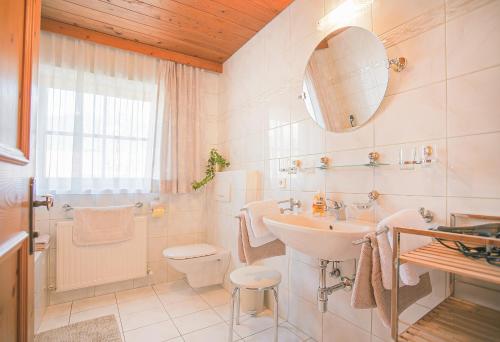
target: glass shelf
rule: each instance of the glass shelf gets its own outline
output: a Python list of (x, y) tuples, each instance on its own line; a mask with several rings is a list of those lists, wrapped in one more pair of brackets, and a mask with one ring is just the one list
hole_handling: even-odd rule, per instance
[(356, 164), (332, 165), (324, 166), (320, 166), (302, 167), (298, 168), (298, 171), (305, 171), (318, 169), (319, 170), (325, 170), (334, 169), (364, 167), (373, 168), (387, 166), (395, 166), (400, 167), (402, 171), (409, 171), (414, 170), (418, 167), (424, 167), (429, 166), (437, 162), (437, 160), (429, 160), (428, 162), (422, 163), (408, 164), (404, 164), (402, 169), (401, 164), (397, 163), (383, 163), (379, 162)]

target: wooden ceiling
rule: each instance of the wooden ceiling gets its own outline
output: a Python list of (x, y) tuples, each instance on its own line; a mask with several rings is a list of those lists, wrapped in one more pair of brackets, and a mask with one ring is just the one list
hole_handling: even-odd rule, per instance
[(255, 34), (294, 0), (42, 0), (42, 29), (100, 42), (118, 47), (127, 48), (159, 57), (174, 60), (183, 63), (221, 72), (223, 63)]

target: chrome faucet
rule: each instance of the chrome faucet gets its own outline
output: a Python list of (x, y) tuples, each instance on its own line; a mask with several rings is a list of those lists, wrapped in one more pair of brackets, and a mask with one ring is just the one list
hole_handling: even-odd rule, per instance
[(339, 220), (346, 220), (346, 207), (343, 201), (336, 201), (329, 199), (327, 199), (327, 211), (329, 215), (335, 215), (336, 219)]
[(301, 208), (302, 203), (301, 202), (300, 200), (295, 200), (292, 198), (290, 198), (290, 199), (286, 201), (281, 201), (277, 203), (289, 203), (289, 208), (282, 208), (280, 209), (281, 213), (285, 213), (287, 211), (294, 212), (294, 208)]

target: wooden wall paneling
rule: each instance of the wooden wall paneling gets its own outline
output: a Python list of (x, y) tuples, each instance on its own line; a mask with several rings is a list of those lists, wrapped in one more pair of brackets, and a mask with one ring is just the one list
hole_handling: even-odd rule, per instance
[(216, 2), (232, 8), (241, 12), (246, 13), (258, 19), (267, 23), (272, 20), (277, 13), (271, 10), (266, 6), (266, 8), (254, 2), (247, 0), (213, 0)]
[(158, 58), (175, 61), (180, 63), (197, 67), (217, 72), (222, 72), (222, 64), (187, 55), (182, 54), (153, 46), (132, 41), (91, 30), (80, 28), (72, 25), (61, 23), (50, 19), (42, 18), (42, 29), (51, 32), (67, 35), (72, 37), (118, 48), (148, 55)]
[(144, 2), (159, 7), (167, 9), (170, 8), (170, 2), (181, 3), (187, 7), (191, 7), (211, 14), (227, 21), (232, 22), (247, 28), (256, 32), (260, 30), (267, 22), (254, 17), (248, 14), (218, 2), (202, 0), (141, 0)]
[(150, 17), (124, 8), (112, 5), (106, 2), (102, 2), (98, 0), (47, 0), (43, 2), (52, 7), (70, 6), (73, 5), (73, 11), (77, 13), (85, 9), (91, 9), (97, 15), (96, 19), (112, 25), (119, 18), (142, 26), (147, 29), (154, 29), (164, 34), (175, 34), (178, 38), (196, 43), (199, 42), (208, 42), (211, 46), (224, 47), (232, 51), (234, 50), (230, 47), (236, 44), (243, 44), (248, 40), (228, 32), (221, 32), (217, 33), (207, 30), (203, 25), (203, 30), (197, 29), (183, 24), (179, 22), (179, 15), (166, 21)]
[[(218, 52), (202, 46), (197, 47), (190, 43), (184, 41), (163, 36), (159, 37), (125, 28), (115, 25), (110, 25), (97, 20), (80, 16), (76, 14), (45, 6), (42, 7), (43, 15), (43, 20), (48, 19), (57, 22), (107, 34), (125, 39), (150, 45), (164, 49), (175, 51), (194, 51), (189, 55), (213, 61), (220, 61), (224, 60), (225, 52)], [(64, 34), (63, 30), (58, 30), (58, 33)]]
[(223, 63), (289, 4), (293, 0), (130, 0), (43, 0), (42, 17), (60, 22), (149, 45), (214, 62)]
[(251, 2), (259, 6), (267, 9), (275, 15), (279, 14), (283, 9), (287, 7), (290, 2), (289, 0), (270, 0), (272, 1), (266, 0), (248, 0)]
[(167, 31), (118, 17), (113, 17), (111, 21), (108, 14), (86, 7), (77, 5), (59, 0), (45, 0), (42, 9), (42, 16), (45, 17), (45, 11), (46, 7), (50, 7), (54, 9), (76, 14), (80, 17), (92, 19), (101, 22), (105, 25), (113, 27), (116, 26), (138, 32), (163, 39), (172, 43), (164, 47), (168, 49), (202, 58), (208, 58), (199, 47), (206, 49), (221, 55), (221, 59), (234, 51), (226, 45), (218, 45), (213, 48), (212, 43), (207, 40), (199, 42), (192, 37), (184, 38)]
[(156, 6), (143, 1), (137, 2), (133, 2), (125, 0), (107, 0), (108, 4), (128, 9), (134, 12), (143, 14), (164, 21), (172, 22), (176, 24), (180, 27), (191, 27), (199, 31), (200, 29), (205, 32), (212, 32), (224, 40), (223, 34), (242, 37), (248, 39), (252, 37), (257, 31), (252, 30), (233, 22), (224, 20), (205, 11), (201, 11), (192, 7), (183, 5), (175, 1), (162, 1), (163, 6)]

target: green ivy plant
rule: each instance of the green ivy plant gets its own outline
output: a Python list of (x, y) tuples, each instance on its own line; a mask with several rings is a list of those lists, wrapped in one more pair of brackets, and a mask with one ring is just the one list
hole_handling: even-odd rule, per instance
[(218, 171), (217, 167), (218, 165), (221, 172), (225, 168), (230, 166), (230, 163), (215, 149), (211, 149), (209, 153), (209, 157), (205, 172), (205, 176), (202, 180), (193, 182), (191, 187), (195, 190), (197, 190), (204, 186), (209, 182), (215, 177), (215, 172)]

